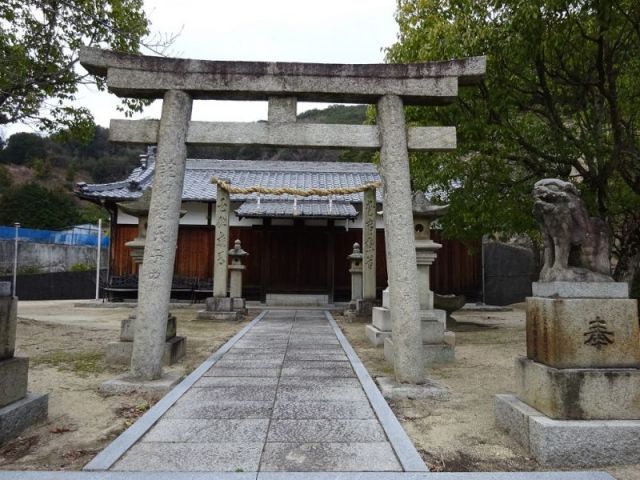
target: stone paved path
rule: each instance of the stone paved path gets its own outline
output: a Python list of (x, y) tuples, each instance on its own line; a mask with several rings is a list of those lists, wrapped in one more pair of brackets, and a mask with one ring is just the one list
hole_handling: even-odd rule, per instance
[(322, 311), (270, 311), (235, 343), (110, 469), (121, 471), (226, 471), (232, 472), (308, 471), (404, 471), (398, 455), (384, 428), (384, 415), (376, 413), (353, 367), (360, 363), (349, 359), (331, 324)]

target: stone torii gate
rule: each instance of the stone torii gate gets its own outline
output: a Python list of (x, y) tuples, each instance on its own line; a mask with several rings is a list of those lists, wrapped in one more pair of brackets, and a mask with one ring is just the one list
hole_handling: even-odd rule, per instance
[[(397, 382), (421, 384), (424, 380), (416, 261), (414, 243), (408, 151), (452, 151), (456, 146), (455, 127), (406, 127), (403, 105), (442, 105), (452, 102), (458, 94), (458, 87), (478, 83), (486, 70), (485, 56), (460, 60), (411, 64), (326, 64), (206, 61), (121, 54), (94, 48), (83, 48), (80, 55), (81, 64), (92, 74), (104, 77), (110, 91), (120, 97), (163, 100), (161, 120), (111, 120), (110, 139), (115, 142), (139, 144), (157, 144), (156, 170), (150, 207), (147, 238), (139, 281), (139, 303), (130, 375), (135, 378), (150, 380), (160, 378), (183, 185), (188, 144), (245, 145), (379, 150), (384, 188), (384, 218), (390, 298), (393, 308), (394, 365)], [(377, 125), (332, 125), (295, 123), (298, 101), (377, 104)], [(192, 100), (256, 100), (269, 102), (268, 123), (191, 122)]]

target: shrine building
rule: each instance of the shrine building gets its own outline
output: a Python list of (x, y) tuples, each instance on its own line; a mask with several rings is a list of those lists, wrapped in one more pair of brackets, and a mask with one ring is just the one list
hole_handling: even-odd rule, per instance
[[(263, 195), (251, 194), (231, 194), (230, 249), (237, 238), (249, 255), (244, 261), (247, 267), (244, 273), (244, 297), (250, 300), (266, 301), (269, 294), (312, 294), (325, 296), (328, 303), (350, 300), (349, 256), (355, 242), (362, 243), (362, 211), (363, 193), (297, 198), (290, 195)], [(182, 208), (174, 272), (175, 285), (211, 290), (212, 279), (217, 186), (210, 181), (214, 177), (225, 180), (235, 187), (297, 188), (302, 189), (331, 189), (355, 187), (380, 180), (376, 165), (369, 163), (187, 159), (182, 196)], [(155, 171), (155, 157), (150, 153), (125, 180), (104, 184), (78, 183), (75, 194), (81, 198), (103, 206), (111, 213), (110, 247), (107, 285), (126, 285), (121, 290), (122, 297), (135, 297), (137, 268), (125, 243), (134, 239), (138, 232), (138, 219), (122, 211), (118, 203), (137, 199), (152, 185)], [(481, 262), (478, 243), (475, 256), (463, 243), (453, 240), (442, 240), (438, 231), (433, 231), (433, 239), (444, 245), (430, 274), (434, 292), (445, 294), (465, 294), (468, 300), (476, 300), (481, 294)], [(378, 297), (387, 285), (384, 226), (380, 215), (377, 220), (376, 282)], [(378, 211), (382, 211), (382, 189), (378, 188), (376, 194)]]

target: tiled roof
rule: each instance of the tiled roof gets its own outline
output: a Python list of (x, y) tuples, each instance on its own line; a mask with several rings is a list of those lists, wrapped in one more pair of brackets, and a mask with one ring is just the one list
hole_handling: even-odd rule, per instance
[[(211, 178), (215, 176), (230, 181), (232, 185), (242, 187), (261, 186), (265, 187), (320, 188), (355, 187), (381, 179), (374, 164), (366, 163), (265, 161), (247, 160), (194, 160), (188, 159), (186, 168), (183, 192), (183, 201), (216, 201), (217, 187), (211, 183)], [(155, 168), (155, 162), (151, 161), (146, 169), (138, 166), (125, 181), (103, 184), (78, 184), (77, 193), (80, 197), (118, 201), (138, 198), (146, 188), (152, 184)], [(334, 196), (335, 201), (362, 203), (362, 193)], [(238, 201), (257, 198), (257, 194), (232, 194), (232, 200)], [(291, 196), (262, 195), (262, 199), (283, 200)], [(378, 202), (382, 202), (382, 193), (380, 187), (377, 191)], [(319, 200), (323, 197), (308, 197), (309, 200)]]
[(294, 204), (293, 200), (275, 200), (261, 201), (259, 205), (256, 201), (250, 200), (243, 203), (235, 212), (240, 217), (304, 217), (327, 218), (353, 218), (357, 217), (358, 213), (351, 203), (331, 201), (331, 206), (329, 201), (326, 199), (322, 201), (297, 201), (296, 212), (294, 215)]

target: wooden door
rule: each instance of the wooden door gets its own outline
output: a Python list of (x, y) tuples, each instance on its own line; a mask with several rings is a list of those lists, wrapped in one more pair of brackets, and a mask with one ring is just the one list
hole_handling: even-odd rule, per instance
[(266, 251), (266, 282), (265, 289), (266, 293), (318, 293), (327, 294), (330, 290), (329, 270), (328, 266), (329, 236), (327, 229), (315, 227), (301, 227), (272, 227), (268, 232), (268, 247)]

